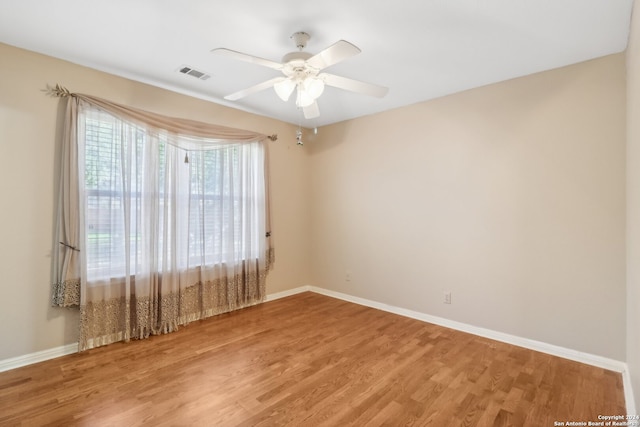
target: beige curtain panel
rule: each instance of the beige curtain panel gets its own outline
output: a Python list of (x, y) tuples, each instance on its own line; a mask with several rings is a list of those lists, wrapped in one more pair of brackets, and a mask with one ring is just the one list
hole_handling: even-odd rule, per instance
[(58, 86), (50, 94), (66, 98), (60, 172), (54, 258), (53, 305), (80, 307), (80, 350), (123, 340), (146, 338), (151, 335), (170, 332), (189, 322), (259, 303), (265, 299), (265, 279), (273, 260), (274, 251), (270, 231), (266, 135), (150, 113), (87, 95), (73, 94)]

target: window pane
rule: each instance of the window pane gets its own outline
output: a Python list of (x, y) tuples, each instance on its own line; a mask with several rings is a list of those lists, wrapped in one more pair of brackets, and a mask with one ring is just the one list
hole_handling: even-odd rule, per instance
[(142, 264), (151, 264), (158, 270), (220, 264), (255, 256), (260, 245), (259, 219), (264, 217), (258, 212), (259, 186), (250, 178), (256, 176), (257, 160), (261, 155), (259, 144), (225, 146), (205, 151), (188, 153), (189, 163), (184, 162), (184, 151), (170, 144), (165, 137), (149, 137), (142, 129), (128, 125), (107, 114), (99, 113), (85, 117), (85, 175), (87, 255), (88, 280), (96, 280), (136, 275)]

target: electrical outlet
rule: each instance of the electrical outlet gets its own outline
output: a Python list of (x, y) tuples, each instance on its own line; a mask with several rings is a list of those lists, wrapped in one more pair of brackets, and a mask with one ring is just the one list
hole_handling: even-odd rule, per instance
[(451, 292), (444, 292), (444, 301), (443, 299), (444, 304), (451, 304)]

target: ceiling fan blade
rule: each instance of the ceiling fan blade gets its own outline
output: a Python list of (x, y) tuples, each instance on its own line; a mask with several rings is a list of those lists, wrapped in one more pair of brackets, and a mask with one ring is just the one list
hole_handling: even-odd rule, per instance
[(388, 88), (344, 77), (326, 73), (323, 73), (318, 75), (325, 83), (327, 85), (350, 91), (376, 97), (380, 98), (385, 96), (388, 92)]
[(323, 69), (356, 55), (362, 51), (359, 48), (352, 44), (344, 40), (340, 40), (329, 47), (308, 59), (306, 62), (313, 67), (319, 69)]
[(246, 54), (232, 50), (224, 48), (218, 48), (211, 50), (211, 53), (218, 54), (230, 57), (239, 60), (260, 65), (274, 69), (279, 70), (283, 68), (283, 64), (277, 62), (262, 58)]
[(311, 105), (308, 106), (303, 108), (304, 118), (309, 119), (315, 118), (320, 116), (320, 114), (317, 102), (314, 101)]
[(276, 84), (286, 79), (286, 77), (277, 77), (239, 91), (231, 94), (224, 97), (224, 99), (234, 101), (263, 90), (272, 87)]

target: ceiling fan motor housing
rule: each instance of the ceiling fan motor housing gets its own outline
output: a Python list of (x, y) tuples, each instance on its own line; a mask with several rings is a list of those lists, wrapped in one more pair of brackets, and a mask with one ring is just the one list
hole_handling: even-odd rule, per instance
[(318, 74), (319, 71), (305, 62), (314, 55), (310, 53), (302, 51), (310, 38), (309, 34), (305, 32), (296, 32), (291, 37), (299, 50), (298, 51), (290, 52), (284, 55), (281, 62), (284, 64), (282, 71), (287, 77), (292, 77), (297, 80), (301, 80), (309, 76), (314, 76)]
[(313, 56), (306, 52), (292, 52), (285, 55), (282, 60), (283, 65), (282, 72), (288, 77), (293, 77), (298, 79), (307, 77), (308, 76), (314, 76), (318, 74), (319, 70), (306, 63), (306, 60)]
[(287, 64), (294, 61), (299, 63), (303, 63), (307, 60), (313, 56), (313, 55), (307, 52), (301, 52), (295, 51), (297, 52), (291, 52), (284, 55), (282, 59), (282, 63)]

